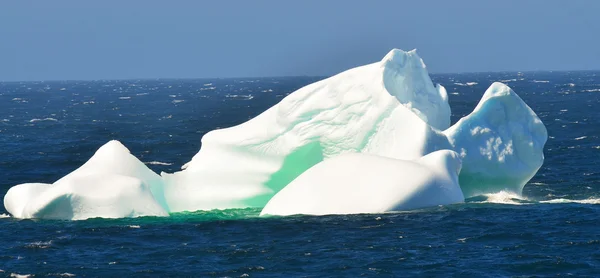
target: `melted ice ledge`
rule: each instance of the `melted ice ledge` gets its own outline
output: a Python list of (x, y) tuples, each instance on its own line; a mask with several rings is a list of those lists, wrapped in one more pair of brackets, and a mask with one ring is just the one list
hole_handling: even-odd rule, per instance
[[(311, 214), (373, 212), (461, 202), (464, 197), (504, 190), (520, 194), (523, 187), (543, 163), (543, 147), (547, 138), (546, 129), (535, 113), (507, 86), (501, 83), (493, 83), (472, 113), (450, 127), (450, 110), (445, 89), (441, 85), (434, 86), (423, 62), (415, 52), (393, 49), (379, 62), (355, 68), (301, 88), (253, 119), (234, 127), (211, 131), (202, 138), (202, 148), (180, 172), (158, 176), (133, 156), (120, 143), (113, 141), (104, 146), (82, 167), (53, 184), (21, 184), (10, 189), (4, 199), (5, 208), (16, 218), (34, 218), (85, 219), (91, 217), (124, 217), (148, 215), (166, 215), (170, 212), (249, 207), (264, 207), (269, 202), (263, 213), (272, 214), (306, 213)], [(452, 169), (419, 162), (440, 150), (454, 150), (458, 155), (445, 154), (463, 162), (458, 181), (462, 190), (459, 198), (455, 190), (440, 190), (453, 187), (450, 182), (434, 185), (428, 182), (439, 178), (440, 169), (445, 169), (445, 176), (459, 173)], [(356, 192), (370, 192), (371, 199), (380, 196), (395, 196), (376, 208), (361, 205), (372, 201), (357, 198)], [(363, 177), (373, 174), (389, 179), (382, 182), (366, 183)], [(345, 168), (365, 164), (360, 160), (369, 161), (378, 166), (352, 170)], [(414, 167), (425, 170), (415, 172), (418, 177), (409, 177), (406, 173)], [(302, 196), (301, 200), (313, 202), (310, 208), (294, 198)], [(417, 188), (425, 188), (422, 194), (413, 194)], [(354, 208), (348, 205), (351, 201), (358, 204)], [(329, 173), (338, 178), (334, 183)], [(356, 152), (363, 155), (343, 155)], [(337, 211), (331, 207), (346, 207)], [(328, 193), (317, 197), (312, 194)]]

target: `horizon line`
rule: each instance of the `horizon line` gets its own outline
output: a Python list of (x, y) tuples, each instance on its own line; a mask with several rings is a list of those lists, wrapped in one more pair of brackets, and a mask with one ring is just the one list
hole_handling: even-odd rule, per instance
[[(242, 79), (265, 78), (294, 78), (298, 77), (313, 78), (328, 78), (343, 72), (342, 70), (341, 72), (330, 75), (292, 75), (270, 76), (249, 76), (227, 77), (153, 77), (131, 78), (111, 78), (89, 79), (56, 79), (34, 80), (0, 80), (0, 83), (10, 83), (33, 82), (66, 82), (89, 81), (122, 81), (135, 80), (139, 81), (158, 80), (196, 80), (235, 79)], [(502, 73), (556, 73), (579, 72), (600, 72), (600, 69), (584, 70), (525, 70), (521, 71), (517, 70), (488, 71), (444, 72), (439, 72), (429, 73), (429, 75), (460, 74), (482, 74), (491, 73), (495, 74)]]

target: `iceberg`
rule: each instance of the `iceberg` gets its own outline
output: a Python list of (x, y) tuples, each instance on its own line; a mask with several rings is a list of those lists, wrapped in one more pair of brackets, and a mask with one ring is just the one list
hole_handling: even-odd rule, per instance
[(252, 207), (262, 207), (264, 214), (284, 215), (297, 213), (314, 214), (377, 212), (462, 202), (464, 197), (505, 191), (520, 194), (524, 186), (543, 164), (543, 148), (547, 138), (546, 128), (530, 107), (507, 86), (501, 83), (493, 83), (472, 113), (451, 126), (447, 91), (442, 85), (434, 85), (421, 58), (413, 51), (393, 49), (381, 61), (351, 69), (299, 89), (256, 117), (236, 126), (211, 131), (203, 136), (201, 149), (179, 172), (157, 175), (136, 158), (119, 141), (112, 141), (101, 147), (92, 158), (78, 169), (52, 184), (25, 183), (12, 187), (5, 196), (4, 204), (8, 212), (19, 218), (83, 219), (93, 217), (165, 216), (173, 212)]
[(261, 215), (276, 215), (283, 216), (299, 214), (319, 215), (338, 214), (379, 213), (398, 210), (406, 210), (439, 205), (445, 205), (463, 202), (464, 198), (457, 179), (461, 168), (461, 161), (459, 156), (456, 152), (448, 150), (439, 150), (414, 161), (406, 161), (371, 155), (356, 153), (344, 154), (319, 163), (302, 174), (273, 197), (262, 210)]
[(421, 59), (414, 50), (407, 52), (394, 48), (379, 62), (348, 70), (337, 75), (304, 87), (287, 96), (277, 104), (256, 117), (237, 126), (212, 131), (203, 136), (201, 149), (185, 166), (183, 171), (172, 174), (162, 173), (165, 183), (165, 197), (172, 211), (187, 211), (249, 207), (263, 207), (274, 195), (307, 169), (324, 160), (346, 153), (363, 153), (399, 159), (412, 160), (437, 150), (451, 148), (447, 138), (439, 131), (447, 128), (450, 123), (450, 110), (445, 89), (441, 86), (434, 86)]
[(168, 207), (164, 201), (162, 190), (163, 184), (161, 177), (149, 169), (129, 152), (119, 141), (110, 141), (99, 149), (84, 165), (52, 184), (28, 183), (15, 186), (8, 191), (4, 198), (4, 206), (10, 214), (17, 218), (34, 218), (72, 220), (78, 220), (97, 217), (110, 218), (118, 218), (144, 216), (168, 216)]
[(496, 82), (488, 88), (473, 112), (459, 120), (456, 124), (443, 132), (448, 138), (452, 145), (454, 150), (461, 154), (463, 165), (459, 181), (465, 197), (469, 197), (505, 191), (521, 195), (524, 186), (532, 178), (542, 165), (544, 160), (543, 148), (548, 136), (545, 126), (535, 113), (514, 91), (504, 84)]

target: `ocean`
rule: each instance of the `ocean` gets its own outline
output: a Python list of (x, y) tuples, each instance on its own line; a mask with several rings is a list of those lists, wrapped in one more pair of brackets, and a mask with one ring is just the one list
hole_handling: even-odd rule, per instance
[[(92, 219), (81, 221), (21, 220), (12, 218), (0, 207), (0, 275), (71, 276), (128, 276), (263, 277), (452, 276), (537, 277), (562, 275), (600, 276), (600, 127), (600, 72), (578, 71), (574, 72), (525, 72), (433, 74), (432, 80), (445, 86), (449, 94), (453, 123), (473, 110), (485, 90), (494, 81), (504, 81), (534, 110), (547, 127), (549, 136), (545, 149), (545, 163), (534, 178), (524, 187), (523, 197), (504, 192), (469, 198), (465, 203), (395, 213), (330, 216), (257, 217), (261, 208), (256, 208), (176, 213), (167, 218), (147, 217), (128, 219)], [(1, 82), (0, 90), (0, 198), (13, 185), (28, 182), (53, 182), (81, 165), (102, 145), (112, 139), (118, 139), (154, 171), (175, 172), (199, 150), (201, 136), (210, 130), (237, 125), (257, 115), (293, 91), (323, 77), (283, 77), (279, 78), (114, 80), (86, 81)]]

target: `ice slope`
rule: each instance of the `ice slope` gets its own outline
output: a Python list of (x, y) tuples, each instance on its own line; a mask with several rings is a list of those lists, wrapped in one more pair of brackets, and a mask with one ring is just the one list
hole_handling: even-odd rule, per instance
[(237, 126), (211, 131), (202, 138), (202, 148), (185, 167), (183, 171), (172, 174), (162, 173), (165, 183), (165, 197), (172, 211), (190, 211), (220, 208), (245, 207), (263, 207), (271, 197), (299, 175), (317, 163), (341, 154), (358, 152), (399, 159), (415, 159), (437, 150), (450, 148), (447, 138), (437, 130), (448, 128), (450, 121), (450, 110), (445, 89), (433, 85), (423, 62), (414, 50), (406, 52), (394, 48), (379, 62), (355, 68), (302, 88), (286, 97), (282, 101), (256, 117)]
[(52, 184), (36, 184), (28, 183), (15, 186), (10, 189), (5, 196), (4, 201), (5, 207), (10, 214), (17, 218), (32, 218), (78, 220), (95, 217), (114, 218), (145, 216), (167, 216), (168, 207), (164, 201), (162, 190), (163, 186), (161, 177), (154, 173), (135, 157), (119, 141), (111, 141), (103, 146), (81, 167)]
[(371, 155), (356, 153), (341, 155), (319, 163), (302, 174), (273, 197), (262, 210), (261, 215), (288, 215), (301, 214), (316, 215), (339, 214), (378, 213), (396, 210), (406, 210), (438, 205), (444, 205), (463, 202), (464, 198), (458, 182), (458, 177), (461, 167), (461, 161), (459, 156), (456, 152), (448, 150), (442, 150), (434, 152), (414, 161), (406, 161)]
[(547, 139), (547, 130), (542, 122), (535, 113), (514, 91), (504, 84), (496, 82), (489, 87), (472, 113), (461, 119), (444, 133), (449, 139), (455, 151), (461, 154), (463, 166), (460, 176), (460, 184), (466, 197), (508, 191), (521, 194), (524, 186), (535, 174), (544, 162), (543, 148)]

